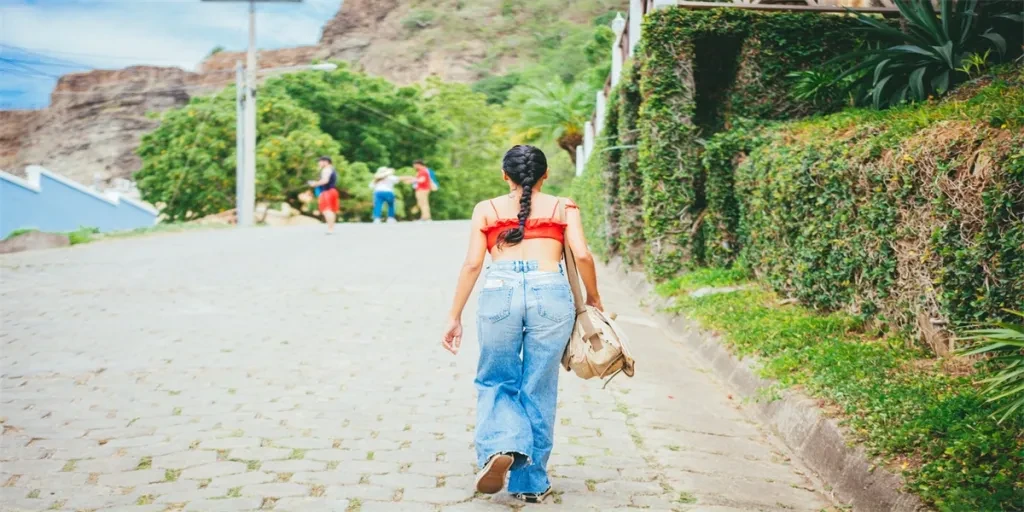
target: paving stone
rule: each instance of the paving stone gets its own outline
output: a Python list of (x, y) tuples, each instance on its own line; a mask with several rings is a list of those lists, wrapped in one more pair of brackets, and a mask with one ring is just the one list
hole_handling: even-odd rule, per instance
[(167, 441), (164, 436), (154, 435), (148, 436), (129, 437), (117, 438), (113, 438), (104, 445), (117, 448), (149, 446)]
[(277, 461), (269, 461), (261, 464), (261, 470), (280, 473), (289, 473), (315, 471), (323, 471), (328, 467), (326, 462), (311, 460), (281, 460)]
[(185, 512), (238, 512), (259, 510), (263, 502), (262, 498), (245, 497), (246, 498), (211, 499), (188, 502), (185, 508)]
[(32, 512), (48, 510), (56, 503), (56, 500), (51, 498), (40, 499), (18, 498), (8, 499), (4, 498), (0, 503), (5, 507), (0, 510), (16, 512)]
[(229, 451), (229, 459), (248, 460), (266, 461), (286, 459), (292, 455), (292, 450), (280, 448), (242, 448)]
[(325, 485), (354, 485), (360, 482), (361, 478), (361, 474), (344, 471), (317, 471), (315, 472), (304, 472), (294, 473), (290, 481), (298, 483)]
[(200, 448), (206, 449), (221, 450), (227, 449), (228, 450), (239, 448), (257, 448), (261, 446), (261, 439), (253, 437), (224, 437), (226, 438), (213, 439), (204, 441), (200, 444)]
[(271, 482), (277, 479), (275, 474), (261, 471), (249, 472), (212, 478), (208, 486), (210, 488), (227, 489), (249, 485)]
[(339, 512), (347, 510), (349, 505), (349, 501), (344, 499), (304, 497), (306, 498), (283, 498), (277, 501), (274, 507), (274, 511), (295, 512)]
[(403, 450), (387, 451), (375, 452), (374, 460), (404, 463), (429, 462), (435, 462), (437, 459), (437, 452), (428, 451), (413, 449), (405, 449)]
[(478, 500), (444, 507), (444, 512), (508, 512), (518, 510), (507, 505)]
[(184, 470), (179, 477), (187, 479), (205, 479), (247, 472), (247, 468), (246, 464), (240, 462), (228, 461), (223, 461), (194, 467)]
[(151, 469), (149, 470), (128, 471), (124, 472), (100, 475), (98, 482), (99, 485), (115, 487), (133, 487), (153, 483), (165, 481), (165, 470), (159, 470)]
[(134, 470), (138, 467), (141, 461), (141, 457), (111, 457), (96, 459), (75, 461), (73, 472), (82, 473), (114, 473)]
[(475, 490), (471, 487), (452, 487), (447, 486), (439, 488), (435, 487), (431, 488), (413, 487), (405, 488), (403, 495), (403, 501), (421, 502), (436, 504), (444, 504), (455, 503), (467, 500), (474, 496)]
[(264, 483), (262, 484), (255, 484), (242, 487), (241, 492), (242, 496), (277, 497), (277, 498), (295, 496), (305, 496), (309, 494), (310, 490), (308, 486), (294, 483)]
[(326, 488), (325, 495), (329, 497), (352, 499), (367, 500), (389, 501), (393, 498), (397, 489), (385, 487), (366, 485), (331, 486)]
[[(136, 501), (131, 496), (118, 494), (89, 494), (80, 491), (71, 495), (63, 496), (59, 499), (63, 501), (62, 508), (68, 510), (93, 510), (110, 507), (132, 505)], [(89, 488), (89, 492), (95, 492), (96, 489)]]
[(549, 471), (559, 476), (579, 480), (591, 480), (602, 481), (620, 478), (619, 471), (611, 468), (571, 465), (573, 466), (553, 466)]
[(382, 486), (386, 487), (403, 488), (407, 489), (415, 487), (426, 488), (432, 488), (436, 487), (437, 481), (436, 477), (411, 474), (394, 474), (374, 475), (369, 478), (370, 484)]
[(201, 450), (188, 450), (166, 455), (154, 457), (152, 460), (153, 467), (158, 468), (181, 469), (193, 467), (217, 462), (217, 454), (215, 451)]
[(368, 501), (361, 504), (360, 512), (432, 512), (434, 507), (424, 503), (389, 502), (373, 501)]
[(561, 507), (570, 510), (607, 510), (619, 507), (629, 503), (625, 495), (620, 495), (588, 492), (590, 493), (563, 493), (560, 497)]
[(6, 473), (23, 475), (24, 474), (46, 474), (60, 471), (66, 463), (65, 461), (45, 460), (13, 460), (0, 463), (0, 470)]
[(162, 512), (168, 508), (164, 505), (156, 504), (149, 504), (147, 505), (133, 505), (104, 508), (97, 511), (98, 512)]
[(285, 438), (285, 439), (274, 440), (274, 445), (283, 448), (311, 450), (322, 449), (328, 449), (333, 446), (333, 442), (331, 439), (323, 438)]
[(330, 461), (354, 461), (367, 460), (367, 452), (351, 450), (333, 449), (324, 449), (322, 450), (311, 450), (306, 452), (304, 458), (307, 460)]
[(411, 464), (407, 471), (410, 473), (432, 476), (440, 476), (463, 475), (472, 474), (476, 472), (475, 464), (471, 464), (451, 462), (421, 462)]
[(360, 461), (346, 461), (339, 464), (338, 468), (347, 472), (351, 472), (361, 474), (376, 474), (397, 473), (400, 469), (402, 465), (398, 463), (390, 462), (386, 462), (375, 460), (370, 461), (366, 460)]

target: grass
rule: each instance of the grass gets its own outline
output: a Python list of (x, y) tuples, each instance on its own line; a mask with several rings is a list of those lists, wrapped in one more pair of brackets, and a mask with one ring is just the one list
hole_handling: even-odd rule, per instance
[(288, 457), (289, 460), (298, 460), (303, 459), (306, 453), (306, 449), (293, 449), (292, 453)]
[(969, 376), (949, 374), (941, 370), (943, 364), (907, 347), (900, 337), (869, 334), (861, 320), (844, 314), (823, 315), (798, 306), (778, 306), (777, 296), (755, 285), (741, 291), (693, 298), (686, 293), (701, 287), (743, 283), (719, 270), (700, 270), (659, 287), (659, 292), (676, 299), (670, 310), (685, 313), (710, 330), (721, 333), (726, 343), (741, 355), (757, 356), (764, 364), (763, 375), (778, 380), (783, 386), (797, 386), (834, 408), (855, 437), (891, 467), (905, 474), (909, 488), (940, 510), (1019, 510), (1024, 500), (1024, 479), (1018, 478), (1024, 463), (1024, 415), (997, 426), (993, 413), (996, 406), (988, 403)]
[(182, 471), (181, 469), (166, 469), (165, 472), (165, 482), (173, 482), (178, 480)]
[(139, 470), (146, 470), (151, 469), (152, 465), (152, 457), (146, 456), (141, 459), (136, 469)]
[(685, 491), (681, 491), (679, 495), (678, 502), (684, 504), (692, 504), (697, 502), (696, 496), (691, 493)]

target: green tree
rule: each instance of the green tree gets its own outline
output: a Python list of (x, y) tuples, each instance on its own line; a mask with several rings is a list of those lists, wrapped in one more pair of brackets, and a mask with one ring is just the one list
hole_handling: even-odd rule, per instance
[(439, 142), (436, 160), (427, 162), (435, 171), (441, 188), (432, 195), (432, 215), (439, 219), (451, 219), (468, 218), (477, 202), (498, 195), (507, 190), (501, 179), (501, 158), (509, 140), (510, 131), (503, 121), (507, 116), (506, 111), (496, 106), (488, 104), (486, 95), (473, 92), (468, 85), (443, 82), (437, 79), (429, 79), (423, 90), (425, 98), (424, 110), (429, 116), (443, 121), (443, 131), (449, 135)]
[(441, 139), (447, 136), (438, 120), (424, 113), (421, 107), (424, 100), (416, 87), (398, 87), (383, 79), (368, 76), (352, 70), (344, 63), (338, 63), (338, 69), (331, 72), (309, 71), (289, 74), (270, 80), (264, 85), (262, 94), (273, 94), (290, 97), (299, 105), (318, 114), (320, 128), (340, 144), (340, 152), (351, 162), (365, 162), (371, 170), (381, 166), (400, 167), (410, 165), (413, 160), (433, 156)]
[[(187, 221), (232, 208), (235, 202), (235, 108), (233, 91), (225, 91), (215, 96), (193, 98), (187, 106), (162, 113), (160, 127), (145, 135), (137, 151), (144, 163), (136, 176), (142, 198), (160, 207), (163, 215), (170, 221)], [(286, 97), (261, 94), (258, 105), (257, 176), (256, 197), (258, 201), (290, 201), (298, 205), (298, 194), (305, 188), (305, 181), (316, 174), (312, 162), (319, 154), (337, 155), (338, 145), (318, 128), (318, 115), (301, 107)]]

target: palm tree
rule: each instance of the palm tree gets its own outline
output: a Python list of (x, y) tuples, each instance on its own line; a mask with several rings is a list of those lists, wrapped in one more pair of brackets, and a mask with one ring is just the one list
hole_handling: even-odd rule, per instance
[(527, 133), (527, 138), (549, 138), (555, 141), (559, 147), (567, 151), (574, 165), (576, 160), (576, 147), (583, 143), (583, 127), (590, 116), (593, 105), (591, 100), (593, 95), (590, 88), (586, 83), (578, 82), (570, 85), (559, 82), (554, 82), (541, 86), (529, 86), (521, 88), (511, 104), (519, 106), (521, 114), (520, 125)]

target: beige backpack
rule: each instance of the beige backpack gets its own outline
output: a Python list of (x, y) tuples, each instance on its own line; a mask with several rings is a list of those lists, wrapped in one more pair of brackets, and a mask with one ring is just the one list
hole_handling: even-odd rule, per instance
[[(567, 276), (574, 300), (576, 311), (575, 325), (562, 358), (562, 366), (584, 379), (598, 378), (603, 379), (607, 378), (605, 385), (620, 372), (630, 377), (634, 376), (634, 360), (628, 346), (626, 337), (613, 320), (615, 314), (607, 314), (586, 304), (580, 288), (580, 280), (573, 252), (566, 241), (563, 245)], [(565, 222), (565, 200), (560, 198), (558, 204), (559, 219)]]

